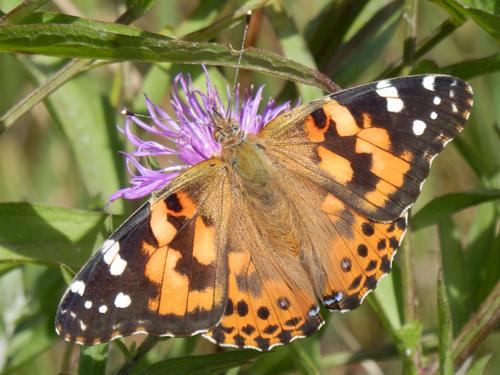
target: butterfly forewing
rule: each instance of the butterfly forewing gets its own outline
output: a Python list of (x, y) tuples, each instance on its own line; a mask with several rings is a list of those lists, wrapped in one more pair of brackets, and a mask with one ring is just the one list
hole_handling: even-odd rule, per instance
[(435, 75), (422, 75), (380, 81), (335, 93), (295, 110), (296, 115), (278, 117), (263, 129), (260, 136), (265, 139), (269, 149), (287, 167), (309, 178), (370, 219), (387, 222), (395, 220), (405, 212), (415, 201), (420, 192), (422, 183), (429, 173), (430, 164), (439, 151), (462, 130), (472, 105), (472, 92), (470, 86), (455, 77)]
[(59, 334), (69, 341), (85, 344), (94, 344), (139, 332), (161, 335), (184, 336), (206, 331), (219, 321), (226, 304), (226, 291), (227, 269), (225, 252), (227, 235), (228, 187), (224, 171), (217, 160), (208, 160), (195, 167), (172, 182), (167, 189), (142, 207), (120, 228), (110, 237), (75, 277), (59, 306), (56, 319), (56, 328)]

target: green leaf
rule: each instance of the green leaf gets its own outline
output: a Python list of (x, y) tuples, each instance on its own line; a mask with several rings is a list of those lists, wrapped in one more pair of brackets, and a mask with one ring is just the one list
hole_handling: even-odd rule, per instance
[(466, 373), (466, 375), (482, 375), (488, 363), (492, 356), (492, 354), (488, 354), (483, 356), (474, 362), (472, 366), (470, 367)]
[(101, 345), (87, 346), (82, 346), (80, 350), (80, 357), (78, 369), (78, 375), (103, 375), (106, 373), (106, 369), (108, 354), (109, 344), (99, 344)]
[(427, 204), (413, 216), (412, 223), (413, 230), (418, 230), (437, 223), (439, 220), (453, 214), (466, 208), (478, 205), (483, 203), (500, 199), (500, 190), (480, 190), (482, 191), (477, 191), (458, 193), (450, 193), (434, 199)]
[(21, 263), (32, 262), (56, 266), (62, 263), (77, 269), (86, 261), (95, 245), (97, 238), (101, 239), (106, 231), (104, 224), (107, 215), (99, 213), (70, 209), (28, 204), (29, 203), (0, 203), (0, 263)]
[(495, 41), (500, 42), (500, 17), (494, 14), (489, 13), (480, 9), (470, 7), (462, 5), (461, 3), (455, 0), (429, 0), (439, 6), (449, 13), (454, 19), (464, 19), (468, 18), (472, 20), (487, 33), (493, 37)]
[[(108, 202), (108, 198), (125, 183), (124, 161), (118, 152), (124, 148), (117, 136), (116, 121), (111, 104), (102, 99), (103, 92), (99, 87), (100, 82), (97, 77), (80, 76), (67, 83), (48, 98), (45, 103), (52, 117), (62, 130), (68, 141), (87, 192), (97, 207), (102, 207)], [(35, 78), (41, 83), (47, 76), (34, 66), (26, 64)], [(123, 202), (119, 201), (113, 206), (113, 210), (123, 210)]]
[(137, 37), (146, 36), (153, 38), (170, 39), (169, 37), (149, 32), (130, 26), (118, 23), (105, 22), (83, 18), (55, 12), (36, 12), (23, 19), (22, 24), (27, 25), (41, 26), (42, 25), (57, 25), (76, 26), (80, 28), (85, 28), (96, 32), (113, 33)]
[(0, 17), (0, 24), (16, 24), (22, 22), (36, 10), (47, 2), (47, 0), (25, 0), (18, 6), (10, 12)]
[[(116, 61), (125, 60), (134, 60), (154, 62), (170, 62), (190, 64), (200, 64), (228, 66), (238, 66), (239, 53), (228, 46), (213, 43), (187, 42), (159, 37), (144, 36), (140, 37), (94, 30), (90, 28), (77, 25), (36, 24), (30, 25), (0, 25), (0, 51), (22, 53), (37, 53), (51, 56), (79, 58), (104, 59)], [(328, 78), (319, 72), (296, 62), (289, 60), (270, 52), (249, 47), (243, 54), (240, 67), (315, 86), (328, 90), (332, 90), (332, 83)]]
[(453, 222), (449, 217), (440, 219), (438, 227), (441, 254), (444, 276), (453, 318), (454, 327), (458, 332), (466, 322), (470, 314), (470, 302), (469, 300), (471, 292), (469, 289), (470, 285), (469, 274), (468, 269), (465, 264), (464, 253), (458, 237), (458, 231)]
[(144, 375), (161, 375), (165, 374), (174, 375), (178, 374), (181, 375), (187, 374), (194, 375), (209, 375), (222, 372), (241, 365), (247, 364), (249, 360), (260, 355), (267, 356), (253, 350), (241, 350), (235, 351), (224, 352), (206, 355), (202, 355), (171, 359), (158, 362), (148, 368), (139, 374)]
[(439, 343), (439, 351), (440, 373), (442, 375), (453, 375), (453, 365), (451, 353), (451, 349), (453, 338), (453, 327), (450, 307), (447, 295), (446, 287), (441, 272), (438, 277), (438, 321)]

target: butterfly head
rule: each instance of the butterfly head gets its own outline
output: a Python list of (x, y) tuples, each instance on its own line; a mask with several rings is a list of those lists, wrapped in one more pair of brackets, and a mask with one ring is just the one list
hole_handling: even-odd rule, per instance
[(231, 118), (225, 118), (218, 112), (216, 108), (212, 108), (212, 112), (210, 114), (211, 119), (214, 130), (213, 133), (213, 137), (216, 142), (222, 145), (223, 148), (233, 147), (239, 145), (245, 138), (245, 132), (241, 128), (239, 123), (235, 120)]

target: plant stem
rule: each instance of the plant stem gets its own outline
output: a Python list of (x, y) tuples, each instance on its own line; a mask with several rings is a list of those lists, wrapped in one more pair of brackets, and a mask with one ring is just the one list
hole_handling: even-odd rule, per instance
[(463, 363), (477, 348), (492, 331), (497, 327), (500, 322), (500, 282), (497, 282), (496, 286), (485, 301), (483, 302), (478, 310), (464, 327), (458, 336), (454, 341), (452, 349), (452, 355), (455, 367), (456, 368), (460, 367)]

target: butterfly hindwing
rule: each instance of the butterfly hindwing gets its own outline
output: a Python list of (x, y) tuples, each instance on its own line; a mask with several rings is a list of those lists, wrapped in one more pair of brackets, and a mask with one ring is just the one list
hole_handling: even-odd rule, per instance
[[(275, 346), (285, 344), (297, 338), (308, 336), (316, 332), (323, 324), (313, 287), (306, 272), (296, 254), (288, 253), (292, 249), (287, 247), (282, 254), (278, 246), (273, 245), (273, 241), (286, 242), (286, 236), (279, 232), (269, 233), (270, 222), (265, 218), (279, 222), (288, 217), (274, 217), (261, 210), (245, 195), (245, 184), (241, 191), (233, 191), (230, 217), (231, 229), (229, 236), (230, 247), (228, 251), (228, 304), (224, 315), (219, 324), (204, 336), (222, 346), (268, 350)], [(268, 210), (273, 210), (282, 200), (276, 197), (265, 200)]]
[(424, 75), (392, 79), (376, 82), (335, 93), (279, 116), (266, 126), (260, 135), (266, 142), (270, 153), (274, 153), (285, 166), (309, 178), (351, 206), (362, 214), (375, 220), (389, 222), (397, 219), (414, 203), (421, 190), (421, 184), (428, 175), (431, 162), (444, 146), (462, 130), (472, 105), (472, 91), (469, 85), (454, 77), (435, 75)]
[(83, 344), (94, 344), (139, 332), (168, 336), (186, 336), (207, 330), (218, 322), (225, 308), (227, 268), (226, 263), (227, 214), (228, 210), (224, 198), (228, 194), (225, 175), (218, 161), (208, 160), (177, 178), (165, 190), (143, 206), (120, 227), (103, 245), (76, 276), (63, 298), (57, 312), (56, 329), (65, 339)]

